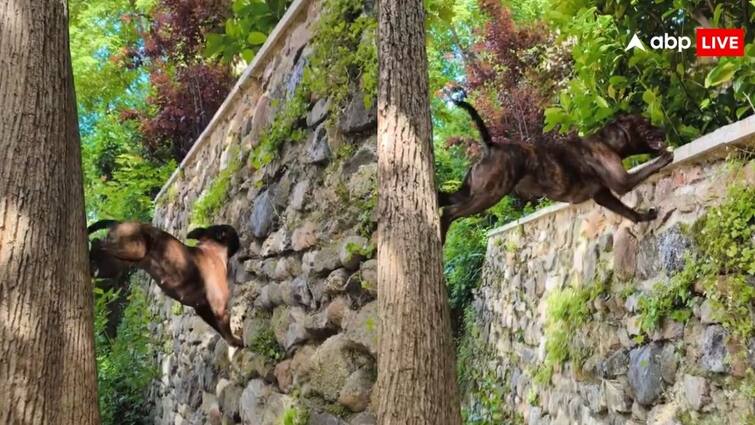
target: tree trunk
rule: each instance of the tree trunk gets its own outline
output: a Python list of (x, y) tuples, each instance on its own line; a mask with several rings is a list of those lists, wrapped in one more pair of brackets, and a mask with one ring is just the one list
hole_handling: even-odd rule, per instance
[(446, 289), (443, 282), (438, 210), (434, 183), (424, 26), (423, 0), (380, 0), (379, 5), (379, 47), (378, 158), (379, 173), (378, 270), (380, 330), (377, 391), (378, 403), (378, 423), (382, 425), (457, 425), (461, 423), (455, 374), (454, 347), (451, 332)]
[(92, 289), (88, 271), (80, 149), (68, 37), (66, 0), (0, 0), (0, 424), (99, 424), (93, 333)]

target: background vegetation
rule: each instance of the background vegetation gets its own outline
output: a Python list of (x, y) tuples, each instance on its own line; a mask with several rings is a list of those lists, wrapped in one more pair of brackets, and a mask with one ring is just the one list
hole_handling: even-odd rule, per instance
[[(620, 0), (425, 0), (426, 7), (437, 185), (448, 191), (459, 185), (469, 165), (479, 153), (476, 134), (466, 114), (446, 104), (439, 91), (450, 82), (464, 86), (489, 123), (495, 140), (529, 142), (538, 139), (557, 139), (567, 132), (587, 134), (622, 112), (641, 112), (666, 129), (671, 143), (678, 145), (755, 112), (755, 51), (752, 28), (755, 21), (755, 1), (661, 0), (650, 2)], [(71, 43), (81, 130), (88, 218), (151, 220), (152, 199), (214, 114), (231, 87), (239, 69), (252, 58), (289, 5), (291, 0), (236, 0), (225, 2), (202, 0), (70, 0)], [(146, 325), (149, 320), (143, 292), (128, 289), (128, 281), (117, 287), (97, 289), (97, 342), (104, 423), (142, 423), (146, 390), (155, 367)], [(284, 137), (291, 136), (293, 116), (299, 114), (307, 94), (319, 95), (353, 78), (353, 69), (364, 70), (357, 78), (368, 103), (377, 85), (373, 19), (363, 19), (339, 25), (338, 18), (356, 3), (350, 0), (327, 0), (335, 12), (322, 18), (329, 24), (316, 41), (321, 48), (313, 56), (302, 86), (250, 158), (251, 166), (265, 165)], [(461, 346), (475, 336), (463, 316), (479, 283), (488, 230), (518, 218), (536, 208), (509, 197), (486, 213), (457, 222), (450, 231), (444, 253), (446, 276)], [(746, 56), (712, 60), (696, 58), (693, 51), (623, 51), (628, 41), (636, 31), (644, 38), (665, 33), (694, 37), (695, 26), (746, 27)], [(466, 415), (470, 424), (498, 423), (499, 416), (490, 405), (483, 411)], [(207, 221), (223, 198), (209, 195), (193, 219)], [(663, 303), (647, 300), (647, 327), (653, 326)], [(499, 399), (495, 385), (476, 386), (482, 401)], [(469, 374), (475, 368), (460, 369), (462, 383), (480, 378)], [(336, 106), (345, 99), (346, 91), (335, 91)], [(219, 178), (216, 193), (222, 195), (225, 178)], [(127, 304), (121, 319), (115, 304)], [(713, 253), (718, 248), (714, 242), (705, 243)]]

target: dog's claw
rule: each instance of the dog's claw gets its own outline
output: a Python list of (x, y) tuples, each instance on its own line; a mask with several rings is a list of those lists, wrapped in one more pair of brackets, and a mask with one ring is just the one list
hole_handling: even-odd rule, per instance
[(670, 163), (674, 160), (674, 153), (669, 151), (665, 151), (664, 153), (660, 155), (659, 160), (664, 166), (669, 164)]

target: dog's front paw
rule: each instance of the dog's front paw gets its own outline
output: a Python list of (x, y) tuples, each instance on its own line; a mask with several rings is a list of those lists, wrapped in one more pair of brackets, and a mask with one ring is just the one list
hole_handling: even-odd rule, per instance
[(658, 161), (664, 166), (670, 164), (674, 159), (674, 152), (672, 151), (665, 151), (658, 157)]

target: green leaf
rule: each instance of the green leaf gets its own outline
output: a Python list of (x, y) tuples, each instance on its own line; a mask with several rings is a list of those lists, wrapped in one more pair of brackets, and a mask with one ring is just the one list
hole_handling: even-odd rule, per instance
[(234, 20), (230, 19), (226, 21), (225, 26), (225, 32), (228, 36), (236, 38), (240, 30), (239, 26)]
[(678, 129), (679, 132), (683, 137), (691, 139), (696, 137), (700, 135), (700, 131), (696, 128), (691, 126), (685, 125), (681, 125)]
[(251, 49), (244, 49), (241, 54), (244, 61), (247, 62), (251, 62), (255, 55), (255, 51)]
[(596, 95), (596, 103), (602, 108), (609, 108), (609, 105), (607, 101), (602, 97), (598, 95)]
[(246, 0), (234, 0), (232, 4), (232, 10), (235, 15), (239, 15), (243, 10), (243, 9), (246, 5)]
[(711, 23), (713, 27), (719, 27), (720, 20), (723, 10), (724, 3), (719, 3), (721, 4), (718, 4), (714, 11), (713, 19)]
[(627, 85), (628, 81), (626, 77), (618, 75), (614, 75), (616, 76), (611, 76), (609, 79), (609, 84), (610, 84), (617, 87), (618, 88), (624, 87)]
[(642, 98), (645, 103), (649, 105), (655, 102), (656, 100), (656, 96), (652, 89), (648, 89), (643, 93)]
[(267, 35), (261, 32), (257, 31), (250, 32), (247, 38), (247, 42), (252, 45), (260, 45), (264, 43), (267, 38)]
[(710, 71), (705, 80), (705, 87), (707, 88), (714, 87), (718, 85), (722, 84), (731, 80), (735, 74), (737, 70), (737, 65), (732, 62), (722, 62), (717, 66)]
[(206, 37), (206, 43), (203, 55), (207, 57), (211, 57), (215, 55), (221, 51), (223, 47), (223, 36), (219, 34), (209, 33)]

